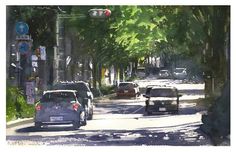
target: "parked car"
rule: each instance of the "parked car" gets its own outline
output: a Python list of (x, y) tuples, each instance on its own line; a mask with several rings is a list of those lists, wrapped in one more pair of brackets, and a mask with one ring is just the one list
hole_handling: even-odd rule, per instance
[(55, 125), (68, 124), (72, 124), (75, 129), (80, 127), (82, 125), (86, 125), (86, 118), (84, 108), (81, 103), (79, 99), (76, 95), (76, 91), (74, 90), (51, 90), (49, 91), (45, 91), (40, 101), (35, 104), (35, 120), (34, 120), (36, 129), (37, 128), (41, 128), (41, 126), (46, 125)]
[(88, 84), (82, 81), (78, 81), (74, 82), (61, 82), (53, 86), (53, 89), (66, 90), (76, 90), (79, 97), (80, 96), (82, 98), (82, 102), (84, 109), (85, 107), (86, 115), (87, 119), (90, 120), (93, 118), (93, 101), (94, 97), (92, 91), (90, 89)]
[(117, 96), (120, 97), (136, 97), (140, 95), (139, 87), (137, 83), (131, 82), (120, 82), (118, 87), (116, 91)]
[(181, 97), (182, 96), (178, 94), (178, 90), (174, 87), (168, 86), (154, 86), (152, 87), (148, 87), (144, 96), (145, 97), (147, 98), (145, 102), (146, 104), (146, 110), (147, 114), (157, 113), (170, 112), (174, 113), (178, 113), (179, 107), (179, 97)]
[(175, 68), (173, 72), (173, 74), (174, 78), (179, 79), (186, 79), (187, 77), (187, 72), (186, 68)]
[(170, 74), (169, 70), (160, 70), (159, 75), (158, 73), (158, 78), (165, 79), (172, 77), (171, 76), (171, 72)]

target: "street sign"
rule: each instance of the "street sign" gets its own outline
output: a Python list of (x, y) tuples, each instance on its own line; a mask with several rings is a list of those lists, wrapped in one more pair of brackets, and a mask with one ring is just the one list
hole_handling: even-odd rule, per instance
[(35, 98), (34, 96), (27, 96), (27, 103), (30, 104), (34, 104)]
[(22, 54), (26, 54), (29, 50), (30, 46), (28, 42), (27, 42), (21, 41), (23, 42), (19, 42), (18, 45), (18, 51)]
[(29, 81), (30, 82), (26, 82), (26, 95), (31, 95), (35, 94), (35, 90), (34, 92), (35, 86), (35, 82)]
[(29, 104), (34, 104), (35, 96), (35, 82), (31, 81), (27, 82), (26, 83), (26, 88), (27, 102)]
[(29, 30), (29, 29), (28, 25), (24, 22), (17, 22), (15, 27), (16, 33), (20, 35), (24, 35), (28, 34)]
[(38, 63), (37, 60), (38, 62), (38, 57), (36, 55), (32, 55), (31, 57), (32, 63), (32, 67), (38, 67)]
[(66, 61), (66, 68), (68, 66), (71, 60), (71, 57), (69, 56), (67, 56)]

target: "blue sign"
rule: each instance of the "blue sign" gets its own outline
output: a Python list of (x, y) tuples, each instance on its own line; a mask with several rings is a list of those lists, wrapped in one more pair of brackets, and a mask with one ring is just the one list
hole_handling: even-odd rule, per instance
[(21, 54), (24, 54), (28, 52), (29, 50), (29, 43), (25, 42), (20, 42), (18, 45), (18, 49)]
[(16, 29), (16, 33), (20, 35), (23, 35), (28, 34), (29, 30), (29, 29), (28, 25), (24, 22), (17, 22), (15, 27)]

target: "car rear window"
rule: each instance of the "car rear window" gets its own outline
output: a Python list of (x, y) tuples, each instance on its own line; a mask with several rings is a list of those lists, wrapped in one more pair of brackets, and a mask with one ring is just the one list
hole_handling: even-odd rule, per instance
[(161, 75), (162, 74), (168, 73), (168, 71), (160, 71)]
[(134, 88), (134, 85), (131, 83), (120, 83), (119, 86), (121, 88)]
[(86, 84), (82, 83), (76, 83), (72, 84), (57, 84), (53, 86), (53, 89), (64, 90), (70, 90), (85, 91), (89, 91), (88, 86), (87, 88)]
[(150, 96), (153, 97), (176, 97), (177, 95), (177, 93), (175, 89), (152, 89), (150, 92)]
[(176, 69), (173, 71), (177, 73), (181, 73), (186, 70), (184, 69)]
[(52, 92), (44, 94), (42, 100), (41, 98), (41, 102), (66, 102), (75, 101), (76, 99), (74, 95), (74, 93), (70, 92)]

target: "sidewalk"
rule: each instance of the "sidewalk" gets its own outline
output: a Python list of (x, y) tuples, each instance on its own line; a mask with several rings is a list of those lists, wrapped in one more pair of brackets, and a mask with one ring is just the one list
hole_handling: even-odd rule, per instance
[(19, 119), (12, 121), (6, 123), (6, 128), (11, 128), (16, 126), (25, 124), (26, 123), (33, 123), (33, 118), (22, 118), (24, 119)]

